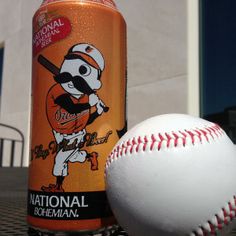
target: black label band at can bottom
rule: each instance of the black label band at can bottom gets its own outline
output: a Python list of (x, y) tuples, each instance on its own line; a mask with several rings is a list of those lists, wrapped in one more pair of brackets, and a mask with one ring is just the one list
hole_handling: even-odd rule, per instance
[(112, 213), (108, 204), (107, 197), (105, 191), (96, 192), (66, 193), (48, 193), (28, 190), (28, 215), (38, 218), (57, 220), (80, 220), (102, 218), (106, 218), (112, 216)]

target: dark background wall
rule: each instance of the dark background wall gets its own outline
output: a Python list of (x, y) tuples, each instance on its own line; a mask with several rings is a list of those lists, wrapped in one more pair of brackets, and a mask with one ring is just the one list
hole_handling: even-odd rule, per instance
[(200, 21), (201, 30), (200, 28), (201, 40), (201, 112), (203, 117), (223, 112), (228, 107), (236, 106), (236, 13), (236, 0), (201, 0), (200, 9)]

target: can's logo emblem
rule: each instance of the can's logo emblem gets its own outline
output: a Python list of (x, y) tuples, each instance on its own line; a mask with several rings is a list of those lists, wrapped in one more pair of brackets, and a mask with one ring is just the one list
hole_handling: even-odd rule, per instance
[[(72, 29), (70, 21), (65, 17), (58, 17), (53, 19), (48, 22), (46, 18), (44, 17), (39, 17), (40, 27), (38, 31), (34, 33), (33, 38), (33, 54), (35, 55), (48, 46), (67, 37), (71, 32)], [(44, 16), (46, 15), (41, 15)]]

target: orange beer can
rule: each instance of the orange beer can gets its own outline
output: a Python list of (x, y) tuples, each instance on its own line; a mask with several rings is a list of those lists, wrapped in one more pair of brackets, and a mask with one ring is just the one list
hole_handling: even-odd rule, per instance
[(121, 14), (112, 0), (45, 0), (35, 14), (33, 20), (33, 51), (32, 74), (32, 105), (30, 145), (31, 149), (29, 171), (28, 206), (28, 224), (33, 228), (50, 232), (99, 232), (114, 224), (115, 220), (109, 207), (105, 191), (104, 174), (106, 159), (115, 144), (126, 131), (126, 62), (126, 24)]

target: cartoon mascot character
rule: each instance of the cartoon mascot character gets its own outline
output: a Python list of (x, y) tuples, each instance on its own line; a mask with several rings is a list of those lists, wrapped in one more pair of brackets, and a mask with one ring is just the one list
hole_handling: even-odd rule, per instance
[[(105, 109), (108, 109), (95, 92), (102, 87), (101, 76), (105, 66), (104, 58), (100, 52), (93, 45), (85, 44), (77, 44), (70, 49), (63, 62), (60, 69), (59, 74), (54, 77), (57, 83), (50, 88), (47, 97), (46, 107), (48, 120), (52, 128), (52, 131), (57, 144), (63, 146), (57, 152), (53, 169), (53, 174), (56, 178), (56, 183), (48, 186), (43, 186), (41, 189), (46, 192), (65, 192), (62, 186), (65, 178), (68, 174), (68, 163), (74, 163), (76, 162), (83, 163), (87, 161), (91, 162), (91, 170), (94, 171), (98, 170), (98, 153), (95, 152), (89, 153), (81, 149), (85, 140), (86, 131), (86, 127), (94, 122), (96, 118), (102, 115)], [(95, 111), (91, 114), (91, 108), (95, 106)]]

